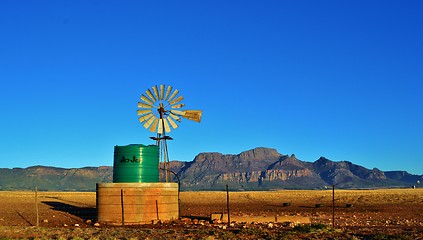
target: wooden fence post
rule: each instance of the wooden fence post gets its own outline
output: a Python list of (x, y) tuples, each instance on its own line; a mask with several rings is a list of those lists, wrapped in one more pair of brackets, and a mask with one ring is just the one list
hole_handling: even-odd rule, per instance
[(36, 226), (39, 227), (39, 215), (38, 200), (38, 189), (36, 185), (35, 190), (35, 202), (36, 218)]

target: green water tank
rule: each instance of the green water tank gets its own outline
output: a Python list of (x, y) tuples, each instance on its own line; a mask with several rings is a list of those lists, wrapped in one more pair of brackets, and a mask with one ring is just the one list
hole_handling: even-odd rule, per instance
[(159, 182), (159, 150), (158, 146), (154, 145), (131, 144), (126, 146), (114, 146), (114, 157), (113, 180), (114, 183), (128, 183), (151, 182)]

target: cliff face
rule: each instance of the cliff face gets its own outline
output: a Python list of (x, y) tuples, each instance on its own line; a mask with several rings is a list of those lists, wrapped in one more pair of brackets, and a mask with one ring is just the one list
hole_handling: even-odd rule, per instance
[[(337, 162), (332, 161), (323, 157), (314, 162), (308, 162), (297, 159), (295, 155), (288, 156), (278, 153), (275, 149), (265, 148), (257, 148), (235, 155), (229, 154), (225, 155), (218, 153), (201, 153), (191, 162), (184, 163), (177, 173), (181, 181), (183, 190), (223, 190), (226, 184), (230, 185), (232, 189), (259, 190), (289, 188), (303, 189), (324, 188), (333, 184), (340, 188), (363, 188), (403, 186), (411, 186), (411, 181), (401, 181), (401, 179), (417, 179), (408, 177), (404, 174), (398, 174), (390, 173), (390, 175), (396, 177), (387, 177), (384, 172), (375, 168), (371, 170), (365, 168), (347, 161)], [(422, 176), (415, 176), (418, 178)]]
[[(423, 176), (413, 175), (403, 171), (394, 171), (384, 172), (376, 168), (368, 169), (347, 161), (335, 162), (323, 157), (313, 162), (298, 160), (295, 155), (282, 155), (274, 149), (259, 147), (239, 154), (199, 153), (192, 162), (173, 161), (169, 163), (170, 178), (174, 181), (180, 180), (182, 190), (224, 190), (227, 184), (234, 190), (258, 190), (281, 189), (321, 189), (335, 184), (337, 188), (366, 188), (389, 187), (409, 187), (417, 185), (417, 181), (423, 182)], [(51, 167), (35, 166), (27, 168), (0, 169), (0, 190), (21, 190), (32, 189), (36, 186), (41, 190), (95, 191), (96, 183), (105, 182), (112, 182), (113, 167), (93, 167), (68, 169)], [(164, 171), (160, 171), (161, 179), (164, 180)], [(161, 164), (161, 168), (165, 167)]]

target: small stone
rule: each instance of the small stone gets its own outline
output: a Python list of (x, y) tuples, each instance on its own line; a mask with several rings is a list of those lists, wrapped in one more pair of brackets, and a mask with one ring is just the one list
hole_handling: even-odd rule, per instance
[(180, 220), (186, 224), (189, 224), (193, 221), (189, 218), (183, 218)]
[(233, 227), (236, 225), (234, 223), (230, 223), (230, 226)]
[(288, 222), (283, 222), (282, 225), (284, 227), (293, 227), (296, 225), (292, 222), (290, 222), (286, 221)]
[(44, 223), (48, 223), (48, 219), (43, 219), (42, 222)]
[(226, 225), (222, 226), (222, 229), (225, 230), (226, 229)]
[(159, 220), (152, 220), (152, 224), (159, 224), (162, 222)]
[(78, 224), (73, 225), (76, 227), (77, 227), (81, 226)]
[(94, 223), (95, 228), (96, 227), (100, 227), (100, 224), (98, 223)]
[(273, 228), (274, 224), (273, 226), (273, 223), (268, 223), (267, 227), (269, 228)]
[(63, 224), (64, 228), (65, 227), (69, 226), (67, 224)]
[(85, 223), (89, 224), (93, 221), (89, 219), (85, 221), (87, 222)]

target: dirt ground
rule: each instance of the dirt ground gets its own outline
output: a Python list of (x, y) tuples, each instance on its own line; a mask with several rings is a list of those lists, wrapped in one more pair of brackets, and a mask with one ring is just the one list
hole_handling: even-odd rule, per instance
[[(0, 192), (0, 238), (53, 238), (70, 239), (74, 238), (93, 239), (118, 239), (141, 238), (160, 239), (173, 238), (212, 239), (255, 238), (270, 239), (299, 239), (303, 238), (328, 239), (334, 238), (345, 239), (423, 239), (423, 189), (385, 189), (381, 190), (335, 190), (335, 221), (333, 226), (332, 190), (292, 190), (257, 192), (229, 192), (230, 216), (242, 216), (245, 222), (240, 223), (236, 222), (229, 226), (224, 223), (209, 221), (210, 213), (226, 213), (226, 192), (182, 192), (180, 196), (182, 220), (165, 223), (123, 227), (94, 226), (96, 219), (96, 194), (92, 192), (38, 192), (39, 229), (35, 227), (37, 222), (35, 192)], [(249, 220), (258, 217), (279, 216), (283, 217), (296, 216), (309, 217), (312, 224), (307, 226), (295, 227), (295, 224), (281, 223), (265, 223), (251, 224)]]

